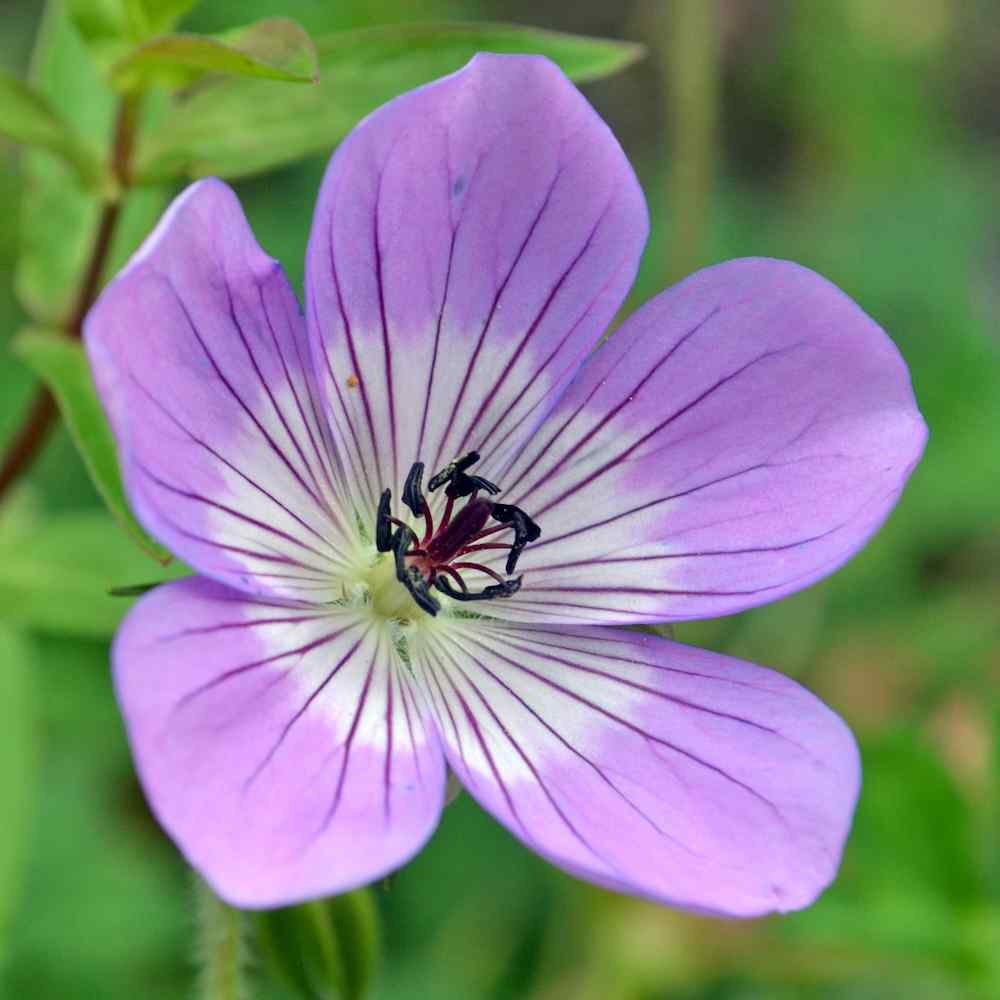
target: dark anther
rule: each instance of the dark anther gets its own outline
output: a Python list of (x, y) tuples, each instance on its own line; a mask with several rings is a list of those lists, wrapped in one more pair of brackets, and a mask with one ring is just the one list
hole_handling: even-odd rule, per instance
[(480, 456), (478, 452), (474, 451), (450, 463), (431, 478), (428, 484), (428, 489), (433, 492), (452, 480), (458, 475), (479, 461)]
[(522, 577), (510, 579), (494, 585), (486, 586), (482, 591), (473, 593), (460, 591), (453, 588), (447, 578), (443, 576), (437, 576), (434, 582), (435, 587), (443, 593), (457, 601), (470, 601), (487, 600), (512, 596), (520, 589)]
[(440, 604), (429, 592), (428, 582), (416, 566), (407, 566), (405, 560), (406, 551), (416, 539), (415, 533), (407, 527), (398, 527), (392, 539), (397, 580), (405, 586), (419, 607), (434, 617), (440, 609)]
[(520, 554), (527, 544), (538, 539), (541, 534), (541, 529), (526, 513), (516, 506), (496, 503), (492, 507), (492, 517), (499, 522), (512, 525), (515, 537), (506, 561), (505, 571), (509, 574), (513, 573)]
[(416, 537), (411, 529), (404, 527), (398, 527), (392, 537), (392, 547), (394, 554), (396, 575), (398, 580), (405, 584), (408, 578), (408, 568), (405, 562), (405, 555), (407, 550)]
[(453, 499), (465, 497), (470, 495), (478, 490), (482, 489), (491, 494), (500, 492), (499, 487), (488, 480), (478, 476), (470, 476), (463, 472), (455, 474), (445, 490), (446, 496)]
[(393, 549), (392, 528), (390, 518), (391, 490), (385, 489), (381, 495), (377, 511), (375, 533), (376, 547), (379, 552), (387, 552)]
[[(485, 478), (476, 475), (468, 476), (463, 474), (455, 480), (467, 481), (472, 487), (471, 491), (481, 489), (492, 495), (497, 495), (500, 491), (500, 487)], [(459, 495), (467, 495), (465, 492)]]
[(417, 462), (412, 466), (404, 484), (401, 496), (402, 501), (411, 511), (416, 518), (423, 515), (425, 508), (425, 500), (421, 488), (421, 483), (424, 467), (423, 462)]
[[(524, 547), (541, 536), (541, 528), (519, 507), (495, 502), (479, 494), (496, 495), (501, 491), (499, 485), (468, 471), (480, 458), (479, 452), (472, 451), (453, 461), (430, 478), (426, 488), (433, 492), (445, 487), (446, 502), (437, 525), (421, 485), (425, 467), (421, 461), (413, 464), (403, 485), (401, 500), (414, 517), (424, 518), (424, 534), (421, 542), (413, 529), (391, 515), (391, 492), (385, 489), (379, 501), (376, 525), (376, 545), (380, 552), (393, 552), (395, 575), (421, 609), (435, 616), (442, 606), (430, 590), (434, 588), (456, 601), (467, 602), (509, 597), (518, 592), (521, 586), (521, 577), (511, 578)], [(487, 563), (476, 562), (475, 552), (509, 548), (506, 560), (506, 580)], [(478, 591), (470, 591), (463, 573), (479, 572), (496, 581)], [(497, 537), (505, 528), (512, 529), (513, 541), (497, 541)], [(468, 498), (456, 511), (455, 499)], [(500, 524), (487, 526), (491, 518)]]
[(407, 588), (417, 605), (432, 616), (436, 616), (441, 607), (439, 601), (429, 593), (428, 583), (416, 567), (410, 567), (408, 571), (408, 578), (402, 581)]
[(483, 477), (466, 474), (466, 470), (480, 460), (479, 452), (473, 451), (454, 461), (432, 477), (428, 484), (429, 490), (433, 492), (447, 483), (446, 496), (452, 499), (456, 499), (468, 496), (481, 489), (492, 496), (500, 492), (500, 487)]

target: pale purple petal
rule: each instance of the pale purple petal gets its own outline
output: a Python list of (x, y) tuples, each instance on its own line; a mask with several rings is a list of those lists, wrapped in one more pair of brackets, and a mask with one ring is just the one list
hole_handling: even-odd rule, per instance
[(491, 613), (539, 622), (620, 623), (707, 617), (732, 613), (789, 594), (832, 572), (860, 548), (888, 514), (921, 454), (927, 431), (914, 400), (906, 367), (889, 338), (859, 307), (833, 285), (805, 268), (777, 260), (747, 259), (707, 268), (656, 298), (626, 322), (592, 358), (514, 464), (499, 480), (507, 491), (501, 499), (521, 506), (542, 526), (542, 538), (525, 550), (518, 565), (525, 584), (515, 599), (492, 602)]
[(853, 738), (843, 722), (804, 688), (787, 678), (758, 666), (648, 635), (607, 628), (551, 629), (454, 619), (413, 646), (419, 676), (435, 709), (449, 764), (475, 798), (530, 847), (572, 873), (606, 886), (695, 911), (742, 917), (801, 908), (813, 901), (835, 876), (859, 789), (859, 761)]
[(281, 267), (258, 247), (234, 193), (219, 180), (196, 182), (179, 196), (131, 262), (103, 293), (87, 319), (84, 333), (97, 384), (117, 439), (126, 487), (136, 512), (151, 533), (201, 572), (249, 592), (326, 600), (348, 554), (338, 486), (339, 471), (313, 377), (304, 321)]
[(116, 637), (113, 654), (116, 687), (139, 775), (154, 813), (191, 863), (228, 902), (245, 907), (270, 907), (349, 890), (396, 869), (418, 850), (438, 823), (444, 791), (444, 765), (436, 732), (394, 649), (386, 626), (365, 613), (259, 601), (200, 577), (158, 587), (135, 606)]
[(484, 453), (484, 475), (520, 448), (617, 310), (633, 278), (647, 231), (646, 206), (630, 165), (605, 124), (557, 67), (541, 57), (478, 55), (460, 72), (396, 99), (363, 121), (337, 150), (323, 182), (308, 250), (306, 281), (309, 331), (340, 451), (356, 482), (358, 503), (372, 511), (383, 487), (398, 489), (412, 462), (422, 459), (431, 471), (474, 447)]

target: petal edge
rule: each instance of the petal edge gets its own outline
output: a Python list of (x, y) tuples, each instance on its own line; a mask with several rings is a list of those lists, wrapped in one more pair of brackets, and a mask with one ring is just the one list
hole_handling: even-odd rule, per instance
[(631, 318), (594, 354), (502, 482), (510, 497), (541, 524), (544, 536), (526, 550), (520, 564), (526, 577), (519, 595), (495, 609), (496, 615), (541, 623), (622, 624), (728, 615), (801, 589), (837, 568), (863, 546), (890, 512), (923, 450), (927, 431), (913, 397), (906, 365), (885, 333), (840, 290), (808, 269), (783, 261), (746, 258), (704, 269), (652, 300)]
[(342, 510), (339, 466), (315, 387), (305, 329), (296, 300), (279, 265), (259, 248), (234, 193), (219, 180), (199, 180), (177, 197), (132, 260), (103, 292), (84, 322), (86, 345), (98, 389), (116, 437), (126, 490), (140, 520), (154, 536), (201, 572), (245, 591), (280, 597), (315, 597), (331, 590), (331, 579), (343, 574), (350, 543)]
[(604, 886), (698, 912), (744, 917), (798, 909), (811, 903), (835, 876), (857, 797), (860, 773), (856, 744), (844, 723), (815, 697), (788, 678), (760, 667), (652, 636), (608, 628), (545, 629), (468, 620), (431, 633), (418, 655), (422, 683), (436, 712), (449, 763), (472, 795), (527, 845), (571, 873)]
[(433, 470), (473, 447), (487, 455), (483, 474), (518, 450), (609, 322), (632, 282), (648, 227), (645, 203), (632, 169), (607, 126), (556, 66), (542, 57), (481, 54), (457, 73), (394, 99), (364, 120), (342, 143), (331, 161), (319, 196), (307, 258), (307, 298), (311, 340), (339, 447), (354, 470), (361, 505), (372, 509), (383, 487), (398, 489), (410, 463), (420, 459)]
[(320, 612), (309, 606), (256, 600), (203, 578), (191, 578), (157, 587), (130, 611), (113, 646), (115, 686), (140, 778), (153, 812), (190, 862), (225, 900), (245, 908), (270, 908), (344, 891), (372, 881), (399, 867), (418, 851), (437, 825), (444, 797), (444, 764), (434, 724), (393, 657), (390, 639), (369, 619), (350, 611)]

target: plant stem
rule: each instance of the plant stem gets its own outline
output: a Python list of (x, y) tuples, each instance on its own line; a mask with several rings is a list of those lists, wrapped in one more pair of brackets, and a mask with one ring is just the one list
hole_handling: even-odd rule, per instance
[(666, 103), (669, 119), (667, 125), (672, 159), (666, 204), (671, 247), (667, 264), (667, 278), (672, 284), (703, 264), (708, 233), (710, 200), (715, 172), (720, 43), (717, 0), (674, 0), (663, 8), (664, 14), (659, 32), (667, 85)]
[[(136, 96), (126, 96), (120, 102), (115, 124), (110, 157), (111, 170), (118, 187), (118, 193), (103, 205), (90, 255), (72, 308), (62, 326), (63, 333), (72, 338), (80, 338), (83, 322), (100, 289), (101, 277), (108, 260), (114, 234), (128, 186), (140, 103)], [(0, 497), (27, 471), (41, 450), (58, 416), (58, 408), (50, 392), (44, 387), (36, 391), (25, 417), (6, 450), (0, 463)]]
[(0, 496), (29, 467), (34, 457), (41, 449), (58, 414), (56, 403), (51, 393), (46, 388), (36, 391), (24, 420), (14, 435), (5, 452), (0, 470)]
[(203, 1000), (243, 1000), (247, 996), (244, 972), (246, 961), (246, 953), (244, 937), (243, 914), (218, 898), (205, 882), (198, 878), (197, 889), (198, 894), (197, 917), (198, 921), (200, 977), (198, 996)]

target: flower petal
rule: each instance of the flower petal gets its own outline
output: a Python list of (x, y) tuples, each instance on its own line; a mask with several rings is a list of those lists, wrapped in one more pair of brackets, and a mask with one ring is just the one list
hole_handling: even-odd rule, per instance
[(269, 907), (348, 890), (395, 870), (417, 851), (436, 826), (443, 803), (445, 773), (437, 735), (394, 652), (389, 635), (370, 617), (353, 611), (261, 602), (203, 578), (191, 578), (159, 587), (134, 606), (116, 638), (113, 653), (116, 686), (139, 774), (154, 813), (189, 860), (227, 901), (242, 907)]
[(473, 447), (491, 457), (477, 470), (485, 474), (520, 447), (605, 328), (632, 282), (647, 231), (646, 206), (631, 168), (606, 125), (556, 66), (541, 57), (485, 55), (476, 56), (462, 71), (396, 99), (362, 122), (337, 150), (323, 182), (308, 250), (306, 280), (308, 321), (338, 445), (358, 484), (358, 503), (372, 511), (383, 487), (398, 489), (412, 461), (423, 460), (431, 472)]
[(314, 382), (304, 325), (297, 303), (279, 265), (259, 249), (234, 193), (219, 180), (196, 182), (176, 199), (155, 231), (99, 299), (86, 320), (85, 335), (96, 381), (118, 441), (126, 488), (140, 520), (162, 542), (205, 574), (252, 593), (326, 599), (344, 563), (345, 537), (338, 512), (338, 465)]
[(833, 571), (859, 549), (887, 516), (921, 454), (927, 432), (914, 400), (905, 363), (883, 331), (837, 288), (808, 269), (774, 259), (736, 260), (703, 270), (650, 302), (624, 324), (591, 359), (511, 469), (499, 479), (506, 490), (503, 501), (521, 505), (542, 527), (542, 538), (526, 548), (518, 566), (525, 583), (516, 598), (492, 603), (490, 613), (541, 622), (643, 622), (706, 617), (732, 613), (791, 593)]
[(530, 847), (572, 873), (602, 885), (694, 910), (735, 917), (799, 909), (812, 901), (836, 874), (859, 788), (859, 761), (853, 738), (843, 722), (805, 689), (779, 674), (751, 664), (648, 635), (607, 628), (552, 629), (455, 618), (426, 633), (423, 643), (412, 647), (422, 682), (435, 708), (449, 764), (476, 799)]

